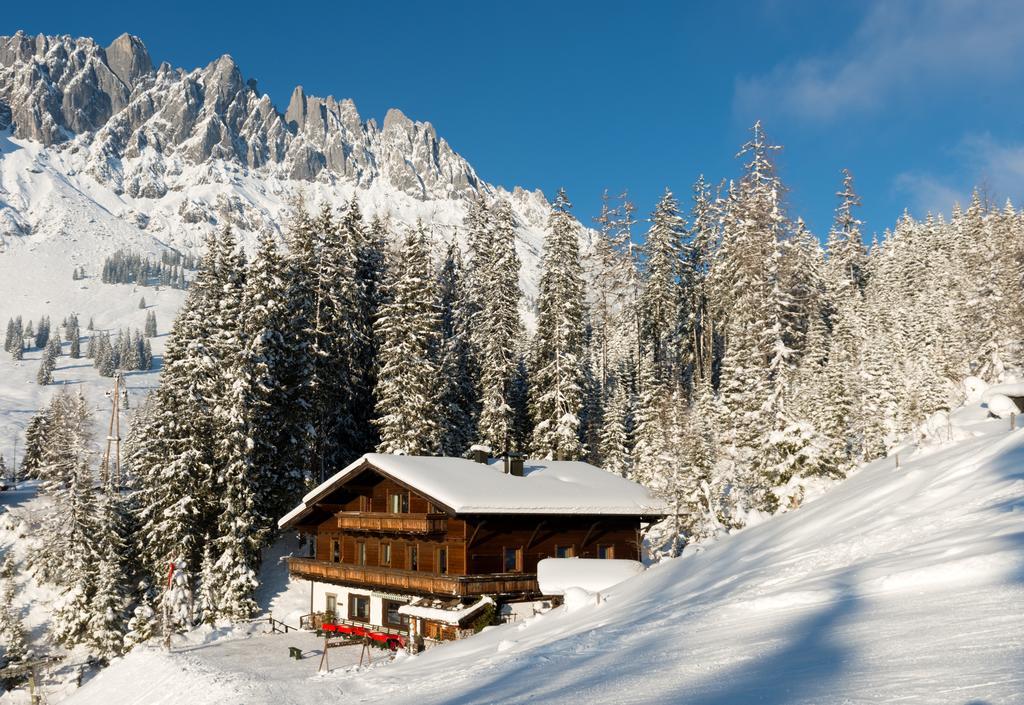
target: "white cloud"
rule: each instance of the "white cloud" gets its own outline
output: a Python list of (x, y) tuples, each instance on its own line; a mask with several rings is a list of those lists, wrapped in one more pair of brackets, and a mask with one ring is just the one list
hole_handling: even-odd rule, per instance
[(827, 55), (811, 56), (776, 66), (765, 74), (737, 79), (733, 105), (741, 116), (784, 114), (822, 123), (852, 113), (870, 112), (908, 95), (937, 90), (952, 92), (960, 80), (993, 81), (1017, 72), (1024, 57), (1024, 12), (1018, 0), (953, 0), (935, 1), (915, 0), (873, 4), (846, 42)]
[(909, 196), (912, 212), (919, 216), (928, 212), (949, 214), (953, 203), (966, 204), (974, 187), (979, 187), (987, 196), (998, 204), (1009, 198), (1019, 205), (1024, 202), (1024, 144), (999, 142), (989, 134), (967, 134), (950, 152), (960, 162), (961, 167), (955, 171), (963, 176), (955, 179), (930, 172), (912, 171), (901, 173), (893, 180), (893, 191)]
[(917, 217), (922, 217), (928, 213), (949, 215), (955, 202), (962, 204), (966, 203), (965, 193), (956, 187), (943, 182), (936, 176), (928, 173), (918, 172), (905, 172), (900, 174), (894, 179), (893, 186), (894, 191), (909, 198), (908, 210)]

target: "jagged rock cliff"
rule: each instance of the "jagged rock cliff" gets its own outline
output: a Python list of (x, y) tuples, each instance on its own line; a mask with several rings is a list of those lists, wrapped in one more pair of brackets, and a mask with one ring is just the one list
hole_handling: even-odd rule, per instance
[[(8, 271), (39, 270), (38, 279), (50, 280), (53, 260), (73, 265), (93, 272), (114, 249), (127, 248), (156, 254), (169, 247), (198, 254), (209, 233), (230, 223), (244, 244), (251, 247), (260, 231), (282, 232), (298, 201), (313, 209), (324, 203), (337, 208), (357, 198), (366, 217), (389, 217), (395, 233), (420, 220), (427, 226), (439, 256), (454, 238), (464, 238), (461, 226), (469, 198), (479, 195), (508, 199), (515, 213), (525, 312), (529, 318), (537, 288), (541, 250), (550, 207), (542, 192), (495, 187), (485, 183), (428, 123), (415, 122), (396, 110), (389, 111), (381, 124), (361, 118), (352, 100), (309, 96), (298, 86), (283, 113), (246, 78), (230, 56), (222, 56), (203, 68), (187, 71), (163, 63), (155, 67), (142, 40), (124, 33), (105, 48), (91, 39), (66, 36), (28, 36), (20, 32), (0, 39), (0, 282)], [(591, 233), (581, 228), (584, 249)]]
[(187, 72), (164, 63), (155, 69), (142, 40), (125, 33), (104, 48), (91, 39), (66, 36), (28, 36), (20, 32), (0, 39), (0, 129), (11, 126), (15, 136), (51, 146), (72, 144), (89, 152), (88, 172), (135, 197), (159, 198), (169, 189), (165, 175), (185, 165), (219, 160), (283, 178), (306, 181), (344, 179), (364, 186), (381, 179), (400, 191), (421, 200), (460, 198), (491, 189), (428, 123), (414, 122), (397, 110), (390, 110), (379, 128), (374, 120), (362, 121), (352, 101), (308, 96), (297, 86), (284, 114), (279, 113), (253, 80), (245, 80), (234, 60), (226, 54), (203, 68)]

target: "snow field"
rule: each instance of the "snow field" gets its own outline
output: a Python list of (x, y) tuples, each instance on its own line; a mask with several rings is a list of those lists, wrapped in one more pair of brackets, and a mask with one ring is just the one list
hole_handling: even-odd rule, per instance
[[(659, 565), (602, 593), (601, 599), (485, 631), (475, 637), (365, 672), (341, 671), (327, 679), (291, 680), (285, 665), (269, 662), (252, 691), (225, 686), (262, 648), (259, 636), (237, 642), (237, 661), (212, 648), (180, 654), (131, 653), (68, 700), (74, 705), (106, 704), (116, 692), (123, 702), (161, 702), (142, 672), (176, 667), (178, 692), (216, 691), (221, 703), (325, 704), (343, 697), (361, 702), (416, 703), (683, 703), (701, 705), (745, 703), (999, 703), (1024, 703), (1024, 615), (1018, 607), (1024, 599), (1024, 431), (1010, 432), (1007, 421), (988, 419), (985, 407), (971, 405), (950, 415), (957, 442), (934, 440), (918, 449), (903, 448), (899, 470), (892, 456), (867, 465), (830, 492), (800, 508)], [(277, 598), (302, 591), (302, 585), (291, 584)]]

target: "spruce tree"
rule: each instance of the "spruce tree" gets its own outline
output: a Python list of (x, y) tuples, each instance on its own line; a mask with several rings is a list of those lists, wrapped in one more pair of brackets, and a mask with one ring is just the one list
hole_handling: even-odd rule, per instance
[(681, 370), (680, 352), (686, 341), (682, 336), (683, 296), (682, 268), (683, 264), (682, 239), (685, 225), (679, 213), (678, 202), (670, 191), (666, 190), (656, 207), (651, 219), (652, 224), (645, 241), (644, 250), (646, 255), (642, 288), (638, 304), (641, 315), (641, 346), (652, 353), (657, 375), (671, 385)]
[(389, 279), (385, 301), (375, 325), (375, 333), (378, 339), (380, 366), (376, 389), (376, 406), (379, 417), (374, 421), (380, 433), (379, 452), (418, 455), (436, 454), (440, 448), (441, 419), (438, 398), (438, 351), (440, 328), (436, 282), (424, 226), (419, 224), (408, 230), (396, 259), (388, 265)]
[[(519, 313), (520, 290), (519, 285), (520, 263), (515, 245), (516, 222), (511, 206), (505, 199), (498, 199), (489, 212), (487, 249), (476, 254), (471, 261), (471, 273), (481, 281), (481, 289), (470, 294), (477, 297), (479, 312), (470, 322), (476, 342), (477, 363), (479, 368), (478, 397), (479, 417), (477, 441), (497, 451), (523, 450), (513, 442), (514, 409), (511, 402), (512, 388), (518, 360), (518, 352), (524, 333)], [(463, 306), (472, 309), (468, 300)], [(473, 282), (472, 277), (467, 277), (467, 282)]]
[(583, 283), (576, 223), (571, 214), (571, 205), (564, 191), (560, 189), (552, 208), (544, 251), (538, 301), (538, 318), (531, 359), (530, 402), (533, 425), (531, 448), (539, 456), (562, 460), (579, 459), (583, 451), (580, 439), (580, 413), (583, 400), (584, 315)]
[(474, 441), (479, 410), (476, 401), (474, 358), (471, 348), (471, 323), (469, 319), (469, 293), (467, 289), (467, 279), (458, 242), (453, 240), (447, 251), (439, 279), (440, 334), (439, 353), (439, 401), (441, 408), (440, 451), (444, 455), (457, 457), (466, 453)]
[(632, 424), (631, 395), (630, 384), (625, 372), (625, 366), (622, 366), (612, 381), (612, 391), (603, 415), (603, 422), (600, 435), (600, 454), (602, 462), (601, 467), (607, 471), (622, 477), (629, 477), (633, 474), (631, 440)]

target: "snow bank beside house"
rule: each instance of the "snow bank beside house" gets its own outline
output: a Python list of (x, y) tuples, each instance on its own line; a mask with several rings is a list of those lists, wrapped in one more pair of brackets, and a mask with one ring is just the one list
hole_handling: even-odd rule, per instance
[(981, 399), (983, 402), (990, 403), (993, 398), (997, 396), (1014, 397), (1024, 397), (1024, 382), (1014, 382), (1010, 383), (1002, 383), (989, 386), (982, 394)]
[(989, 412), (995, 416), (1001, 418), (1008, 418), (1012, 414), (1020, 415), (1020, 409), (1014, 401), (1010, 397), (1003, 394), (993, 394), (988, 397), (987, 404)]
[(581, 588), (590, 592), (600, 592), (639, 574), (645, 570), (645, 566), (638, 561), (615, 559), (560, 558), (545, 558), (538, 562), (538, 582), (543, 595), (565, 595), (568, 588)]

